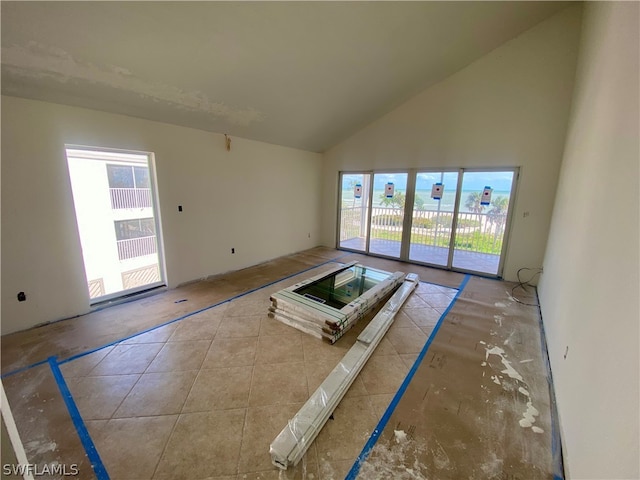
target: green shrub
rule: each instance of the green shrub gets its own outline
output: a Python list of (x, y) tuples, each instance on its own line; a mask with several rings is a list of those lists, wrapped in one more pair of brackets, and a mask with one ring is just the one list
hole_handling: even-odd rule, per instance
[(434, 227), (434, 223), (433, 219), (427, 218), (415, 218), (413, 221), (413, 227), (420, 228), (432, 228)]
[(372, 217), (372, 225), (397, 226), (403, 226), (403, 215), (381, 214), (383, 215), (376, 215)]

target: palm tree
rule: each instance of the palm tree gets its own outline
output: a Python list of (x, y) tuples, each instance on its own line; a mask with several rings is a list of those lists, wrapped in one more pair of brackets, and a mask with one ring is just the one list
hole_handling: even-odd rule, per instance
[(488, 212), (488, 219), (491, 223), (495, 223), (501, 231), (506, 222), (506, 215), (508, 208), (509, 201), (508, 197), (500, 196), (493, 199), (491, 203), (492, 208)]
[(465, 206), (469, 209), (470, 212), (479, 214), (483, 212), (484, 208), (484, 205), (481, 205), (482, 198), (482, 194), (479, 192), (471, 192), (468, 196), (465, 202)]
[(388, 198), (384, 192), (380, 194), (380, 204), (389, 207), (393, 208), (404, 209), (405, 201), (406, 199), (404, 193), (401, 191), (396, 191), (392, 197)]

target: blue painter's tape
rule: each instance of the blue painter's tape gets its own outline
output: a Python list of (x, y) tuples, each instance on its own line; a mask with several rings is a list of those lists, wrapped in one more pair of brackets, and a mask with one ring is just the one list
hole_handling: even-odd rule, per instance
[(331, 259), (293, 274), (287, 276), (240, 294), (195, 311), (189, 313), (177, 318), (117, 340), (88, 351), (77, 354), (58, 362), (59, 364), (63, 364), (96, 352), (106, 348), (155, 330), (168, 325), (185, 319), (239, 298), (255, 292), (272, 285), (283, 281), (306, 272), (335, 261), (350, 254), (345, 254), (333, 259)]
[(40, 365), (42, 365), (48, 362), (47, 360), (43, 360), (33, 364), (13, 370), (1, 375), (0, 378), (4, 379), (6, 377), (20, 373)]
[(435, 327), (410, 370), (404, 380), (385, 412), (348, 473), (345, 480), (355, 480), (358, 475), (361, 465), (365, 462), (389, 420), (397, 405), (401, 399), (427, 352), (442, 324), (444, 319), (453, 307), (472, 276), (466, 275), (459, 287), (458, 292), (447, 308), (440, 317)]
[(109, 480), (110, 478), (107, 471), (91, 438), (68, 387), (57, 362), (56, 357), (49, 357), (48, 361), (57, 384), (82, 444), (89, 459), (97, 479), (100, 480)]

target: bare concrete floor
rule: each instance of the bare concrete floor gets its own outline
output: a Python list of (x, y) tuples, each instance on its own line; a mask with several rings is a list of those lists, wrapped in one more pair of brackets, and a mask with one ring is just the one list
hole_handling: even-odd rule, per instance
[[(77, 478), (120, 479), (339, 479), (351, 472), (361, 478), (462, 478), (458, 474), (471, 472), (480, 478), (553, 478), (552, 431), (549, 396), (536, 309), (517, 304), (509, 298), (510, 284), (324, 248), (317, 248), (98, 312), (2, 337), (3, 382), (31, 464), (78, 466)], [(354, 261), (389, 271), (416, 272), (423, 281), (397, 315), (395, 322), (298, 467), (282, 473), (270, 464), (269, 444), (344, 355), (368, 321), (367, 317), (333, 346), (268, 318), (269, 294), (330, 268), (333, 261)], [(451, 405), (465, 405), (461, 423), (452, 435), (449, 420), (431, 401), (440, 387)], [(370, 458), (359, 456), (382, 417), (390, 419)], [(519, 424), (530, 400), (535, 407), (534, 423), (541, 433)], [(473, 331), (473, 348), (455, 339), (462, 323)], [(411, 418), (400, 452), (394, 450), (396, 433)], [(522, 382), (504, 373), (504, 358), (524, 377)], [(521, 388), (529, 394), (506, 402)], [(505, 351), (500, 355), (486, 352), (499, 345)], [(456, 368), (467, 369), (456, 384)], [(364, 463), (359, 471), (352, 468), (358, 457)], [(519, 472), (533, 472), (534, 477), (519, 476)], [(442, 353), (452, 341), (456, 348)], [(505, 413), (497, 416), (491, 405)], [(508, 468), (515, 461), (521, 470)]]

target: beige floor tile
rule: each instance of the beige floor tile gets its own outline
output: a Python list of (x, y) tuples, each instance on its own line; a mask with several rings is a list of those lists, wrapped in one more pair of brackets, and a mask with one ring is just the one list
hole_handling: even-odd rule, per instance
[(256, 365), (254, 371), (249, 400), (249, 405), (253, 407), (260, 406), (278, 404), (287, 404), (306, 401), (308, 397), (308, 393), (307, 382), (303, 362), (296, 363), (271, 364), (267, 365)]
[(201, 366), (211, 343), (212, 342), (208, 340), (196, 341), (174, 342), (166, 343), (153, 361), (149, 366), (146, 372), (149, 373), (186, 371), (193, 370), (198, 370)]
[(251, 294), (229, 303), (227, 310), (225, 312), (225, 317), (250, 316), (262, 316), (267, 314), (270, 303), (263, 298)]
[[(238, 469), (238, 473), (259, 472), (274, 469), (269, 451), (270, 445), (276, 437), (301, 408), (303, 403), (288, 404), (251, 407), (247, 410), (247, 416), (243, 436), (243, 441)], [(315, 461), (314, 457), (311, 461)]]
[(114, 414), (114, 418), (148, 416), (179, 414), (196, 376), (197, 371), (187, 371), (183, 372), (144, 373)]
[(217, 337), (255, 337), (259, 335), (260, 328), (260, 324), (262, 316), (258, 315), (243, 315), (231, 316), (229, 317), (225, 315), (217, 331)]
[(395, 394), (378, 394), (376, 395), (370, 395), (369, 398), (372, 407), (377, 420), (379, 421), (382, 417), (393, 399)]
[(295, 336), (301, 336), (304, 334), (296, 329), (279, 321), (264, 315), (261, 320), (259, 335), (262, 336), (279, 336), (283, 338), (287, 338)]
[(414, 354), (400, 354), (399, 356), (408, 369), (411, 369), (415, 363), (419, 355), (418, 353)]
[(426, 307), (424, 308), (415, 308), (407, 311), (407, 314), (411, 319), (416, 326), (421, 327), (433, 328), (437, 323), (441, 317), (441, 313), (437, 310), (431, 307)]
[(206, 369), (237, 366), (250, 366), (254, 364), (257, 344), (257, 338), (248, 337), (230, 338), (220, 338), (216, 337), (213, 341), (202, 365), (202, 369)]
[(398, 329), (387, 332), (385, 338), (391, 343), (398, 354), (407, 354), (420, 353), (428, 338), (418, 327), (413, 326), (411, 327)]
[(132, 345), (124, 344), (115, 346), (104, 359), (97, 364), (95, 368), (91, 370), (90, 375), (94, 376), (99, 375), (121, 375), (128, 374), (143, 373), (154, 359), (163, 346), (161, 343), (152, 343), (150, 344)]
[(176, 329), (179, 322), (175, 322), (151, 330), (147, 332), (134, 336), (122, 342), (122, 344), (134, 344), (157, 343), (163, 343), (168, 340)]
[(374, 395), (374, 394), (395, 393), (406, 375), (408, 369), (398, 355), (377, 356), (374, 354), (368, 361), (361, 372), (360, 376), (368, 393)]
[(390, 331), (388, 331), (382, 339), (374, 351), (377, 355), (392, 355), (397, 353), (397, 352), (393, 345), (388, 338)]
[(253, 371), (253, 366), (235, 367), (209, 369), (200, 371), (183, 407), (185, 413), (202, 411), (244, 408), (248, 406), (249, 393)]
[(60, 365), (60, 369), (66, 379), (85, 376), (101, 361), (102, 361), (107, 354), (109, 354), (114, 347), (110, 346), (111, 347), (106, 347), (90, 354), (78, 358), (69, 362)]
[(131, 390), (141, 375), (115, 375), (113, 376), (107, 376), (85, 377), (80, 379), (76, 382), (68, 383), (69, 388), (81, 415), (83, 419), (93, 420), (100, 419), (109, 419), (117, 409), (123, 400)]
[(115, 419), (110, 420), (93, 439), (101, 458), (110, 477), (115, 480), (138, 480), (151, 479), (170, 434), (177, 419), (177, 415), (169, 416), (143, 417), (137, 418)]
[(242, 438), (242, 433), (245, 420), (245, 409), (181, 414), (167, 444), (166, 448), (157, 468), (154, 478), (165, 480), (179, 480), (204, 479), (210, 477), (238, 474), (237, 468)]
[(256, 359), (256, 364), (268, 364), (281, 363), (302, 362), (304, 358), (302, 342), (300, 335), (295, 335), (286, 337), (270, 336), (259, 337), (258, 341)]
[(93, 420), (83, 419), (84, 423), (91, 438), (93, 439), (97, 438), (100, 433), (104, 427), (108, 424), (109, 420), (107, 419), (97, 420)]
[(303, 334), (301, 338), (303, 347), (305, 363), (313, 364), (314, 363), (321, 363), (328, 359), (333, 359), (335, 365), (343, 357), (350, 347), (346, 342), (341, 341), (345, 339), (340, 339), (336, 344), (332, 345), (324, 341), (310, 335)]
[(451, 302), (452, 298), (444, 293), (439, 293), (435, 294), (425, 294), (420, 297), (427, 302), (431, 307), (436, 308), (447, 308)]
[(355, 397), (353, 398), (344, 398), (333, 413), (333, 419), (328, 420), (316, 439), (316, 444), (319, 458), (329, 458), (333, 460), (354, 460), (360, 452), (377, 423), (377, 418), (367, 397)]
[(209, 310), (177, 322), (179, 324), (169, 339), (170, 342), (179, 341), (212, 340), (215, 336), (220, 324), (222, 317), (222, 313), (214, 313)]

